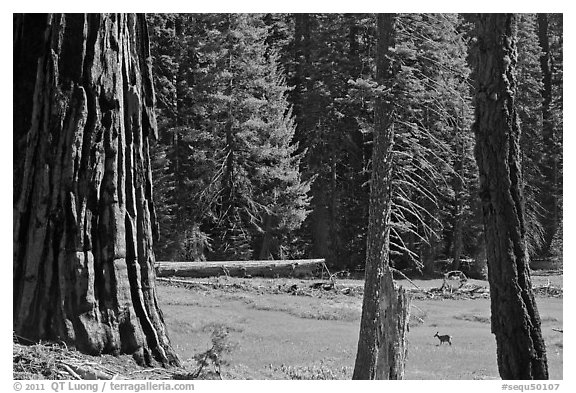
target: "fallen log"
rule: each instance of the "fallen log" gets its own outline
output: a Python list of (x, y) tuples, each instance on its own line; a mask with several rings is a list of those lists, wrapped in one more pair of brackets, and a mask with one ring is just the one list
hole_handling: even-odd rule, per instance
[(218, 276), (222, 275), (236, 277), (268, 277), (272, 278), (281, 277), (294, 277), (298, 278), (314, 276), (322, 267), (325, 261), (324, 259), (302, 259), (300, 260), (269, 260), (247, 261), (218, 261), (196, 262), (157, 262), (155, 266), (157, 277), (167, 277), (171, 276), (195, 278)]

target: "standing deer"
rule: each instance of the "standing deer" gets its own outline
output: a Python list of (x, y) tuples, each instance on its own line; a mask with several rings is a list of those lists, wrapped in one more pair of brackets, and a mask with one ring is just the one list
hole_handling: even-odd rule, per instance
[(448, 342), (451, 346), (451, 336), (449, 335), (439, 335), (438, 332), (433, 336), (436, 337), (440, 340), (440, 345), (445, 342)]

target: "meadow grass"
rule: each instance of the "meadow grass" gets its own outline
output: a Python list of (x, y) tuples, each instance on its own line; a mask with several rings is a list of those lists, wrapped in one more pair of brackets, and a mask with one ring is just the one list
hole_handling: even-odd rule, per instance
[[(171, 339), (183, 360), (190, 359), (196, 354), (207, 350), (211, 346), (210, 338), (211, 330), (216, 326), (223, 326), (229, 330), (228, 338), (236, 349), (226, 357), (230, 365), (223, 367), (224, 378), (248, 379), (351, 379), (357, 345), (362, 301), (360, 296), (332, 295), (321, 293), (317, 296), (294, 296), (289, 294), (240, 291), (207, 290), (160, 285), (158, 289), (160, 301)], [(414, 300), (411, 314), (406, 379), (497, 379), (496, 350), (494, 338), (490, 331), (489, 299), (461, 300)], [(542, 320), (542, 329), (547, 345), (551, 379), (562, 379), (562, 359), (563, 347), (562, 334), (551, 329), (563, 327), (562, 298), (537, 297), (537, 301)], [(452, 335), (452, 345), (440, 344), (434, 333)], [(436, 285), (422, 280), (415, 283), (423, 287)], [(350, 280), (346, 285), (362, 285), (361, 281)]]

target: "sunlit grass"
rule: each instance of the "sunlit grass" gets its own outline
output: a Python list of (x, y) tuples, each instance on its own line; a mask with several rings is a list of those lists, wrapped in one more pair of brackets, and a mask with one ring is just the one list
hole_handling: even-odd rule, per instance
[[(333, 295), (319, 292), (319, 296), (294, 296), (282, 293), (275, 294), (246, 291), (187, 289), (160, 285), (158, 290), (162, 308), (172, 341), (183, 359), (188, 359), (210, 347), (210, 331), (215, 326), (225, 326), (230, 333), (229, 338), (235, 345), (234, 351), (226, 356), (230, 364), (222, 369), (225, 378), (244, 379), (350, 379), (356, 353), (362, 300), (360, 296)], [(411, 314), (406, 379), (498, 379), (495, 342), (490, 330), (489, 299), (470, 299), (466, 300), (413, 300)], [(537, 297), (543, 332), (547, 345), (551, 379), (562, 379), (563, 334), (551, 329), (562, 328), (562, 298), (547, 298)], [(452, 345), (442, 344), (433, 336), (437, 332), (452, 335)], [(418, 286), (432, 285), (425, 281), (415, 281)], [(346, 284), (363, 285), (359, 282)]]

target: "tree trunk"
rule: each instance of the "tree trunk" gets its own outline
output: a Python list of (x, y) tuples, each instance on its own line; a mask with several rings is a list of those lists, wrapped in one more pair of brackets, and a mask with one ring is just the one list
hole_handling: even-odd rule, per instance
[[(392, 105), (380, 97), (375, 106), (375, 140), (373, 156), (366, 266), (364, 294), (358, 351), (353, 375), (353, 379), (403, 379), (405, 361), (407, 353), (405, 337), (408, 327), (409, 300), (406, 293), (402, 288), (396, 291), (389, 263), (389, 240), (390, 230), (392, 150), (393, 143), (392, 112)], [(393, 77), (393, 69), (389, 56), (389, 48), (394, 46), (394, 37), (396, 17), (394, 14), (379, 14), (377, 18), (378, 32), (377, 65), (377, 80), (379, 84), (384, 84)]]
[(476, 140), (475, 154), (479, 169), (481, 198), (487, 253), (488, 273), (490, 286), (492, 331), (496, 336), (498, 366), (502, 379), (548, 379), (548, 371), (545, 346), (541, 333), (540, 320), (532, 290), (526, 241), (519, 143), (520, 130), (515, 107), (516, 82), (515, 78), (516, 52), (516, 18), (514, 14), (480, 14), (477, 21), (478, 39), (475, 75), (476, 81), (476, 107), (474, 129)]
[(350, 78), (355, 79), (359, 77), (361, 71), (361, 67), (360, 52), (358, 38), (359, 31), (360, 29), (357, 22), (358, 20), (358, 15), (352, 14), (345, 14), (345, 20), (348, 27), (348, 33), (347, 37), (348, 39), (349, 49), (348, 58), (350, 62)]
[(463, 180), (464, 172), (463, 168), (464, 164), (464, 143), (461, 137), (457, 137), (461, 146), (461, 151), (458, 156), (455, 166), (456, 174), (453, 180), (453, 187), (455, 196), (454, 205), (454, 215), (452, 241), (452, 255), (453, 259), (452, 266), (452, 270), (460, 270), (460, 261), (463, 250), (463, 229), (464, 221), (463, 217), (464, 203), (464, 187)]
[(334, 240), (330, 217), (331, 217), (328, 207), (329, 203), (327, 200), (328, 196), (323, 190), (321, 186), (326, 184), (318, 181), (313, 186), (314, 197), (311, 204), (312, 208), (310, 215), (310, 221), (312, 240), (312, 257), (317, 258), (322, 258), (326, 259), (327, 264), (330, 268), (337, 263), (337, 256), (335, 252)]
[(452, 255), (453, 259), (452, 266), (452, 270), (460, 270), (461, 260), (463, 248), (463, 219), (462, 215), (463, 207), (463, 202), (462, 195), (460, 195), (460, 191), (455, 190), (456, 195), (455, 208), (454, 220), (453, 235), (453, 242)]
[(268, 277), (272, 278), (279, 277), (312, 277), (318, 272), (322, 270), (322, 264), (326, 261), (323, 259), (308, 259), (304, 260), (267, 260), (245, 261), (218, 261), (196, 262), (160, 262), (156, 263), (157, 273), (159, 277), (167, 277), (171, 276), (197, 278), (206, 277), (228, 276), (237, 277)]
[(142, 364), (178, 364), (179, 360), (169, 341), (157, 298), (152, 243), (155, 215), (153, 206), (149, 148), (149, 139), (156, 136), (156, 127), (147, 26), (143, 15), (121, 14), (50, 14), (46, 15), (18, 15), (15, 20), (14, 61), (14, 101), (22, 118), (14, 124), (15, 173), (19, 175), (14, 184), (13, 328), (16, 334), (31, 340), (61, 340), (88, 354), (131, 353)]
[(294, 16), (294, 61), (295, 65), (293, 83), (295, 87), (292, 93), (292, 101), (294, 104), (294, 115), (297, 120), (298, 127), (296, 131), (295, 140), (301, 143), (306, 140), (308, 132), (313, 128), (313, 116), (308, 116), (311, 109), (307, 107), (308, 101), (308, 97), (311, 92), (310, 64), (311, 56), (311, 16), (307, 13), (295, 13)]
[(272, 216), (265, 213), (263, 221), (264, 223), (264, 233), (263, 233), (259, 252), (258, 252), (260, 260), (264, 260), (273, 259), (271, 246), (272, 240), (272, 224), (271, 226)]

